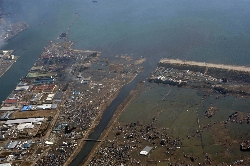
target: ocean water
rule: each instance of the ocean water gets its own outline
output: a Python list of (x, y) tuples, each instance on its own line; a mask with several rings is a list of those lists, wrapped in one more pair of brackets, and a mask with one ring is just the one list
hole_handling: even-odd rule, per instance
[(20, 1), (16, 0), (9, 0), (2, 3), (4, 12), (13, 14), (8, 18), (12, 23), (18, 20), (28, 22), (30, 27), (26, 30), (4, 44), (1, 49), (15, 49), (14, 55), (21, 56), (19, 59), (5, 75), (0, 78), (0, 100), (4, 100), (13, 89), (21, 77), (25, 76), (40, 54), (50, 41), (54, 41), (61, 32), (67, 32), (69, 26), (69, 40), (74, 42), (73, 47), (79, 49), (97, 50), (102, 52), (102, 56), (107, 57), (111, 57), (122, 54), (128, 54), (136, 58), (143, 56), (147, 58), (146, 68), (149, 70), (154, 70), (156, 62), (163, 57), (218, 63), (241, 65), (249, 66), (250, 56), (250, 20), (247, 19), (250, 13), (249, 9), (250, 1), (244, 0), (223, 0), (219, 1), (213, 0), (208, 1), (192, 0), (188, 1), (176, 0), (159, 0), (155, 1), (145, 0), (99, 0), (96, 4), (89, 0), (45, 0), (41, 1), (25, 0)]

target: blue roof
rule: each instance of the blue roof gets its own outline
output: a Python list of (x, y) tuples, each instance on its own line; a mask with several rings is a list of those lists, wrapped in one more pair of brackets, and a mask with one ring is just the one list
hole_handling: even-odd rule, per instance
[(62, 130), (61, 129), (61, 125), (59, 125), (53, 130), (58, 131)]
[(24, 143), (23, 148), (29, 148), (30, 146), (30, 144), (28, 143)]
[(24, 107), (20, 110), (22, 111), (26, 111), (28, 107), (29, 106), (22, 106)]
[(25, 105), (26, 106), (22, 106), (24, 107), (20, 110), (23, 111), (32, 110), (32, 105), (27, 105), (29, 106)]
[(57, 108), (57, 104), (52, 104), (52, 107), (50, 108), (55, 109)]
[(69, 124), (64, 123), (60, 124), (64, 127), (68, 125)]

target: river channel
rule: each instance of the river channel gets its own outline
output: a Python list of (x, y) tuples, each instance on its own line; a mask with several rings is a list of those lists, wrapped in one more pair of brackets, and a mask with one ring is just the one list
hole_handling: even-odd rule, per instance
[[(160, 60), (160, 56), (159, 59), (153, 59), (155, 60), (150, 59), (146, 62), (144, 67), (147, 66), (144, 71), (138, 74), (133, 81), (132, 81), (128, 84), (122, 87), (120, 91), (117, 96), (106, 109), (104, 112), (102, 117), (99, 123), (92, 133), (89, 135), (88, 139), (98, 140), (100, 136), (110, 121), (117, 108), (128, 96), (131, 90), (135, 89), (137, 84), (141, 81), (144, 81), (153, 69), (148, 66), (156, 67), (157, 65), (158, 60)], [(74, 166), (81, 165), (84, 161), (93, 148), (96, 142), (92, 141), (87, 141), (84, 145), (80, 152), (78, 154), (73, 160), (70, 164), (70, 166)]]

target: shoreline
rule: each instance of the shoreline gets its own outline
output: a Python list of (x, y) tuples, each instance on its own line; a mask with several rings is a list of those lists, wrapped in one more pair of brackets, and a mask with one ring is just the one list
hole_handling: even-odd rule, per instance
[(172, 59), (164, 58), (160, 60), (159, 64), (174, 64), (183, 65), (198, 66), (202, 67), (215, 68), (229, 70), (241, 71), (246, 72), (250, 72), (250, 67), (243, 66), (231, 65), (218, 64), (212, 63), (199, 62), (193, 61), (188, 61), (176, 59)]
[(15, 59), (11, 60), (14, 62), (10, 62), (12, 63), (4, 70), (3, 71), (0, 75), (1, 78), (12, 66), (20, 57), (21, 56), (15, 56)]
[[(21, 27), (22, 28), (18, 30), (17, 28), (17, 30), (14, 34), (4, 38), (3, 40), (5, 41), (9, 41), (10, 40), (16, 36), (20, 33), (28, 29), (29, 27), (30, 26), (26, 23), (23, 23), (23, 25), (21, 25), (25, 27)], [(20, 22), (19, 24), (21, 24)]]

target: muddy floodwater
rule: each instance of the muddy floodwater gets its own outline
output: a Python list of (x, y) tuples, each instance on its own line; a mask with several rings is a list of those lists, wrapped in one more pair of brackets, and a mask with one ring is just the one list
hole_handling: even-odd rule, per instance
[[(137, 153), (132, 154), (133, 158), (137, 158), (141, 161), (161, 160), (166, 162), (166, 159), (175, 163), (179, 163), (183, 162), (188, 163), (210, 163), (214, 164), (221, 163), (231, 163), (239, 161), (249, 162), (249, 152), (244, 152), (240, 151), (240, 143), (250, 139), (250, 135), (248, 133), (249, 125), (248, 118), (250, 114), (250, 98), (246, 97), (219, 94), (212, 91), (192, 89), (182, 88), (161, 84), (147, 83), (135, 99), (125, 110), (119, 119), (120, 125), (124, 124), (139, 123), (143, 125), (153, 124), (154, 127), (159, 129), (164, 128), (166, 129), (166, 133), (171, 137), (179, 139), (181, 144), (171, 150), (169, 145), (160, 146), (159, 141), (153, 141), (147, 143), (147, 145), (156, 147), (148, 157), (138, 155), (141, 149), (137, 149)], [(209, 111), (213, 116), (208, 117), (205, 111)], [(193, 157), (193, 162), (189, 159)], [(152, 142), (155, 142), (154, 146)]]

